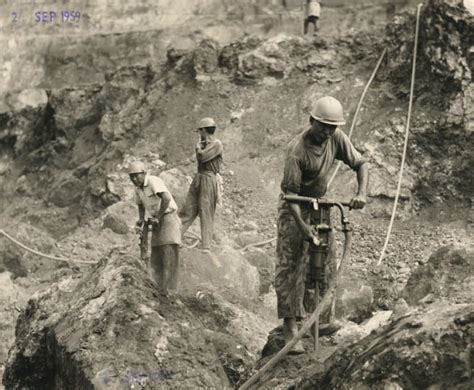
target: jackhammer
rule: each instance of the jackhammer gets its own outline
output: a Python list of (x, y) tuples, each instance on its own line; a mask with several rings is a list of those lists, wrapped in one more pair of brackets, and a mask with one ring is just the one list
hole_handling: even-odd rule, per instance
[[(319, 307), (321, 298), (327, 290), (327, 279), (326, 270), (330, 256), (332, 236), (332, 230), (330, 215), (330, 211), (332, 207), (337, 207), (341, 215), (341, 222), (345, 236), (344, 256), (350, 256), (350, 234), (351, 230), (348, 219), (345, 216), (343, 207), (349, 207), (349, 203), (332, 201), (322, 198), (316, 198), (293, 195), (286, 195), (282, 198), (289, 202), (293, 202), (310, 204), (311, 210), (309, 218), (309, 224), (315, 228), (316, 236), (309, 240), (309, 262), (307, 280), (307, 286), (314, 287), (314, 293), (313, 306), (309, 311), (313, 311)], [(319, 327), (320, 323), (318, 314), (313, 327), (314, 345), (315, 353), (319, 354)], [(335, 307), (333, 302), (331, 309), (330, 318), (333, 319)], [(334, 294), (334, 303), (335, 301), (335, 292)]]
[(140, 258), (145, 262), (149, 260), (148, 252), (149, 244), (149, 236), (150, 228), (154, 226), (157, 222), (150, 218), (139, 222), (138, 227), (137, 232), (139, 236)]

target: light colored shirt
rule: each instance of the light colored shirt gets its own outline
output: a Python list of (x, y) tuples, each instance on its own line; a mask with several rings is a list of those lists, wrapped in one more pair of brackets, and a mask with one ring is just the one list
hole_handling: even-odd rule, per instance
[(159, 177), (147, 174), (145, 177), (143, 189), (136, 187), (136, 201), (138, 205), (142, 205), (145, 209), (146, 213), (146, 218), (152, 217), (157, 215), (161, 206), (161, 201), (160, 197), (156, 195), (165, 192), (169, 194), (171, 199), (170, 203), (165, 213), (169, 213), (178, 210), (177, 205), (163, 180)]
[(307, 0), (306, 2), (305, 13), (306, 17), (311, 16), (315, 16), (319, 17), (320, 15), (320, 6), (319, 1), (315, 0)]
[(314, 145), (307, 139), (309, 130), (303, 132), (290, 141), (286, 154), (285, 162), (284, 175), (283, 179), (281, 183), (281, 188), (284, 193), (291, 192), (302, 196), (317, 197), (322, 197), (326, 192), (329, 173), (336, 158), (342, 161), (355, 171), (365, 160), (361, 155), (354, 147), (345, 133), (341, 130), (336, 128), (334, 135), (330, 137), (320, 145)]

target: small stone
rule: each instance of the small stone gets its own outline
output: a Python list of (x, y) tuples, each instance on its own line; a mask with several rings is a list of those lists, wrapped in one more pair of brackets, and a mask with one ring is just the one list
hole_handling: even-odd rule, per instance
[(248, 245), (257, 243), (263, 241), (264, 239), (261, 235), (254, 231), (247, 231), (239, 234), (236, 239), (236, 242), (243, 247), (247, 246)]
[(408, 313), (409, 313), (410, 309), (410, 308), (406, 301), (402, 298), (399, 298), (395, 304), (393, 311), (392, 318), (395, 320), (402, 317)]
[(245, 231), (253, 231), (258, 230), (258, 226), (255, 222), (251, 221), (247, 221), (244, 225), (243, 227)]

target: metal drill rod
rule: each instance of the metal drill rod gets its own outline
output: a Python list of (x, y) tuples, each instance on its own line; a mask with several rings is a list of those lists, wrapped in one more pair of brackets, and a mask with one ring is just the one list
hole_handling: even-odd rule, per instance
[[(319, 353), (319, 327), (320, 323), (319, 319), (319, 315), (318, 315), (314, 324), (314, 349), (316, 357)], [(319, 304), (319, 283), (316, 279), (315, 284), (315, 308), (317, 308)]]

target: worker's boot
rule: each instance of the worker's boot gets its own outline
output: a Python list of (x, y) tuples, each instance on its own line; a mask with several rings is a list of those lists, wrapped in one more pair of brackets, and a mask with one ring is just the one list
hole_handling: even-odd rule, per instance
[[(283, 327), (283, 333), (285, 345), (289, 343), (298, 332), (296, 321), (295, 317), (288, 317), (284, 318)], [(297, 354), (304, 353), (304, 347), (300, 339), (289, 353), (292, 354)]]

